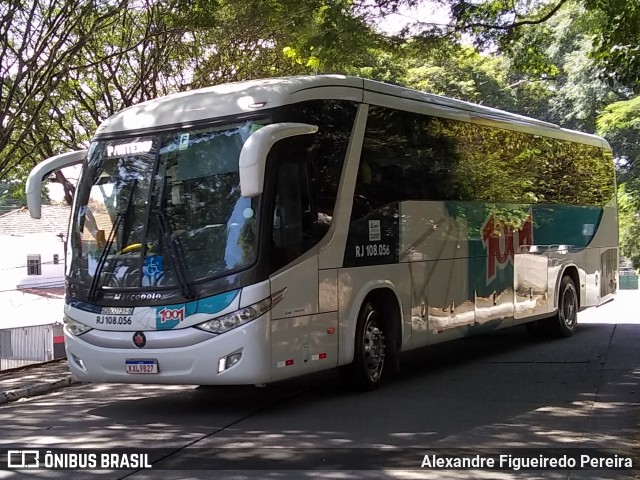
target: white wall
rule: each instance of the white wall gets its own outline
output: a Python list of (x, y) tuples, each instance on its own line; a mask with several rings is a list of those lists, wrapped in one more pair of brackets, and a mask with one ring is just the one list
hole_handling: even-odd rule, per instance
[[(22, 236), (6, 235), (0, 235), (0, 290), (7, 290), (19, 287), (52, 287), (64, 285), (64, 246), (60, 238), (50, 232), (41, 234), (31, 234)], [(42, 265), (41, 269), (42, 275), (27, 275), (27, 255), (40, 254)], [(58, 266), (53, 264), (54, 254), (58, 254), (59, 262)]]

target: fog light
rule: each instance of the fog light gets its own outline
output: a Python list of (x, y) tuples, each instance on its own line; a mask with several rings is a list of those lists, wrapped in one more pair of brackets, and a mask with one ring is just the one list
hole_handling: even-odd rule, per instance
[(71, 356), (73, 361), (81, 370), (86, 371), (86, 369), (83, 362), (80, 358), (73, 354)]
[(235, 352), (219, 359), (218, 368), (218, 374), (232, 367), (240, 361), (242, 354), (241, 350), (240, 352)]
[(229, 355), (227, 358), (226, 365), (227, 363), (227, 368), (229, 368), (233, 366), (239, 362), (241, 358), (242, 353), (234, 353), (236, 354)]

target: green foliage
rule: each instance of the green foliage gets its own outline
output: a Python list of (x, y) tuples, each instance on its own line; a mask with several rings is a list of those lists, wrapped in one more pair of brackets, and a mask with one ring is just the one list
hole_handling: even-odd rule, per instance
[(19, 180), (11, 180), (6, 182), (0, 182), (0, 206), (13, 205), (22, 205), (26, 200), (24, 188), (24, 183)]
[(209, 85), (233, 81), (286, 75), (328, 73), (348, 73), (372, 65), (370, 50), (375, 50), (383, 41), (382, 37), (374, 32), (350, 7), (350, 2), (344, 1), (309, 0), (296, 1), (288, 0), (271, 0), (260, 2), (249, 0), (221, 1), (212, 16), (215, 20), (211, 28), (191, 31), (191, 36), (195, 61), (193, 78), (190, 87)]
[[(86, 145), (98, 124), (114, 112), (133, 104), (176, 91), (233, 81), (276, 76), (322, 73), (343, 73), (398, 84), (520, 113), (588, 132), (598, 132), (606, 136), (614, 148), (620, 168), (619, 178), (629, 196), (638, 190), (640, 171), (635, 170), (640, 153), (638, 130), (639, 101), (630, 94), (638, 81), (640, 5), (622, 0), (553, 0), (532, 2), (528, 0), (442, 0), (451, 6), (454, 20), (450, 29), (431, 26), (413, 38), (388, 38), (376, 32), (374, 22), (400, 6), (417, 4), (415, 0), (166, 0), (119, 0), (112, 2), (68, 0), (40, 1), (7, 0), (0, 7), (0, 44), (0, 176), (7, 185), (21, 184), (32, 165), (49, 156)], [(505, 181), (503, 188), (518, 188), (537, 196), (543, 188), (536, 184), (514, 186)], [(470, 34), (484, 50), (461, 44), (458, 33)], [(492, 169), (479, 160), (475, 174), (480, 176)], [(42, 21), (29, 22), (30, 7)], [(564, 172), (546, 172), (549, 179)], [(33, 57), (30, 47), (42, 54)], [(507, 174), (494, 169), (497, 176)], [(10, 194), (20, 198), (19, 190)], [(523, 169), (528, 160), (522, 156)]]
[(640, 93), (640, 5), (637, 1), (621, 0), (584, 0), (588, 8), (601, 14), (601, 23), (596, 34), (595, 46), (593, 57), (602, 69), (601, 77), (607, 80), (610, 85), (620, 83), (633, 89), (636, 93)]
[[(519, 69), (526, 70), (529, 74), (555, 76), (554, 64), (548, 62), (548, 47), (557, 41), (557, 36), (550, 31), (556, 26), (565, 24), (563, 32), (568, 39), (578, 39), (572, 30), (577, 26), (588, 39), (588, 58), (594, 60), (597, 71), (593, 78), (605, 79), (610, 87), (618, 85), (632, 89), (637, 93), (640, 89), (640, 5), (637, 1), (617, 0), (549, 0), (532, 2), (528, 0), (485, 0), (481, 1), (459, 0), (442, 1), (450, 6), (454, 30), (471, 35), (476, 45), (482, 48), (498, 48), (503, 52), (509, 53)], [(573, 48), (574, 52), (583, 48)]]
[(383, 48), (369, 48), (366, 53), (362, 56), (357, 66), (346, 67), (344, 73), (383, 82), (398, 84), (403, 83), (404, 76), (406, 72), (405, 66), (394, 52)]
[(640, 96), (627, 101), (618, 102), (608, 105), (598, 119), (597, 125), (599, 133), (603, 135), (609, 134), (616, 130), (627, 129), (633, 129), (640, 130)]
[(464, 100), (510, 110), (514, 110), (514, 99), (509, 89), (507, 64), (504, 58), (497, 57), (490, 54), (480, 54), (473, 47), (451, 46), (446, 49), (446, 55), (436, 55), (425, 58), (420, 56), (416, 46), (410, 42), (405, 47), (407, 58), (407, 72), (404, 83), (410, 87), (436, 94), (441, 94)]
[[(498, 46), (505, 52), (517, 41), (529, 33), (532, 26), (541, 34), (545, 26), (568, 10), (575, 10), (576, 6), (587, 10), (584, 14), (585, 25), (592, 37), (593, 50), (589, 53), (600, 69), (600, 78), (606, 79), (612, 88), (616, 82), (627, 86), (638, 92), (640, 88), (640, 6), (636, 1), (620, 0), (582, 0), (578, 2), (572, 2), (568, 0), (552, 0), (532, 2), (528, 0), (487, 0), (481, 1), (459, 0), (451, 0), (447, 2), (450, 6), (455, 30), (472, 35), (476, 44), (481, 47)], [(554, 74), (541, 52), (549, 40), (539, 35), (535, 42), (526, 44), (526, 53), (523, 58), (528, 64), (529, 71), (538, 74)]]
[[(5, 206), (26, 206), (26, 187), (24, 179), (29, 174), (22, 166), (18, 166), (14, 171), (14, 174), (10, 177), (0, 181), (0, 207)], [(46, 204), (50, 202), (47, 188), (43, 182), (41, 193), (42, 202)]]
[[(3, 22), (0, 28), (0, 138), (0, 176), (11, 176), (22, 180), (31, 167), (41, 160), (58, 153), (85, 147), (97, 126), (110, 115), (133, 104), (173, 92), (232, 81), (287, 75), (357, 71), (376, 65), (377, 54), (370, 54), (385, 42), (364, 21), (348, 1), (308, 0), (268, 0), (257, 2), (250, 0), (152, 0), (107, 2), (68, 0), (53, 1), (59, 8), (47, 10), (49, 2), (11, 0), (0, 8)], [(34, 61), (29, 48), (35, 44), (44, 53)], [(30, 7), (44, 20), (29, 24)]]
[(614, 145), (619, 164), (623, 174), (622, 179), (626, 181), (640, 181), (640, 167), (640, 97), (636, 97), (630, 100), (613, 103), (606, 107), (598, 118), (597, 125), (599, 134), (604, 136)]
[(529, 0), (488, 0), (482, 1), (452, 0), (448, 1), (456, 30), (472, 35), (477, 46), (484, 48), (491, 46), (504, 46), (508, 44), (520, 35), (519, 27), (542, 24), (554, 15), (567, 0), (533, 2)]
[[(165, 55), (167, 45), (178, 45), (181, 34), (179, 13), (185, 5), (178, 0), (167, 2), (118, 0), (114, 2), (68, 0), (53, 2), (11, 0), (0, 7), (3, 20), (0, 29), (0, 97), (0, 177), (17, 179), (23, 182), (31, 167), (43, 159), (61, 152), (78, 149), (86, 145), (97, 125), (109, 115), (132, 103), (156, 96), (162, 88), (164, 78), (162, 74), (170, 63)], [(207, 0), (197, 0), (203, 5)]]
[(619, 238), (621, 254), (630, 259), (633, 263), (634, 268), (640, 268), (640, 216), (638, 213), (640, 210), (640, 192), (637, 190), (630, 190), (626, 184), (621, 184), (618, 189), (619, 227), (620, 234)]

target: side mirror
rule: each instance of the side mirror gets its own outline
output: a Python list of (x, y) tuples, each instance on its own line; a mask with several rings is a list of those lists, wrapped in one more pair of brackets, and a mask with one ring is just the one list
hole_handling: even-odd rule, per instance
[(55, 171), (70, 166), (82, 163), (86, 156), (87, 150), (79, 150), (58, 155), (47, 159), (41, 162), (32, 169), (26, 183), (26, 193), (27, 203), (31, 217), (37, 219), (41, 218), (41, 186), (43, 179)]
[(307, 124), (286, 122), (267, 125), (254, 132), (246, 141), (240, 153), (239, 162), (239, 167), (241, 194), (242, 197), (254, 197), (260, 195), (263, 191), (266, 158), (273, 145), (278, 141), (288, 137), (310, 134), (317, 132), (318, 126)]

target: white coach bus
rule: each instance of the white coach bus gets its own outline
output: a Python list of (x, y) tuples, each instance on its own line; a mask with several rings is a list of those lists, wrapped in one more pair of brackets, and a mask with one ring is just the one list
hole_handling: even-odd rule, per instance
[(82, 162), (69, 229), (66, 261), (65, 342), (70, 370), (80, 381), (182, 384), (263, 384), (339, 366), (353, 385), (366, 389), (377, 387), (386, 372), (397, 368), (399, 352), (526, 322), (532, 331), (566, 337), (575, 332), (578, 310), (611, 300), (617, 291), (618, 231), (614, 170), (610, 148), (604, 139), (514, 114), (360, 78), (330, 75), (247, 81), (180, 93), (136, 105), (112, 116), (99, 127), (89, 149), (49, 158), (34, 169), (27, 184), (29, 206), (34, 217), (40, 216), (40, 183), (53, 169)]

